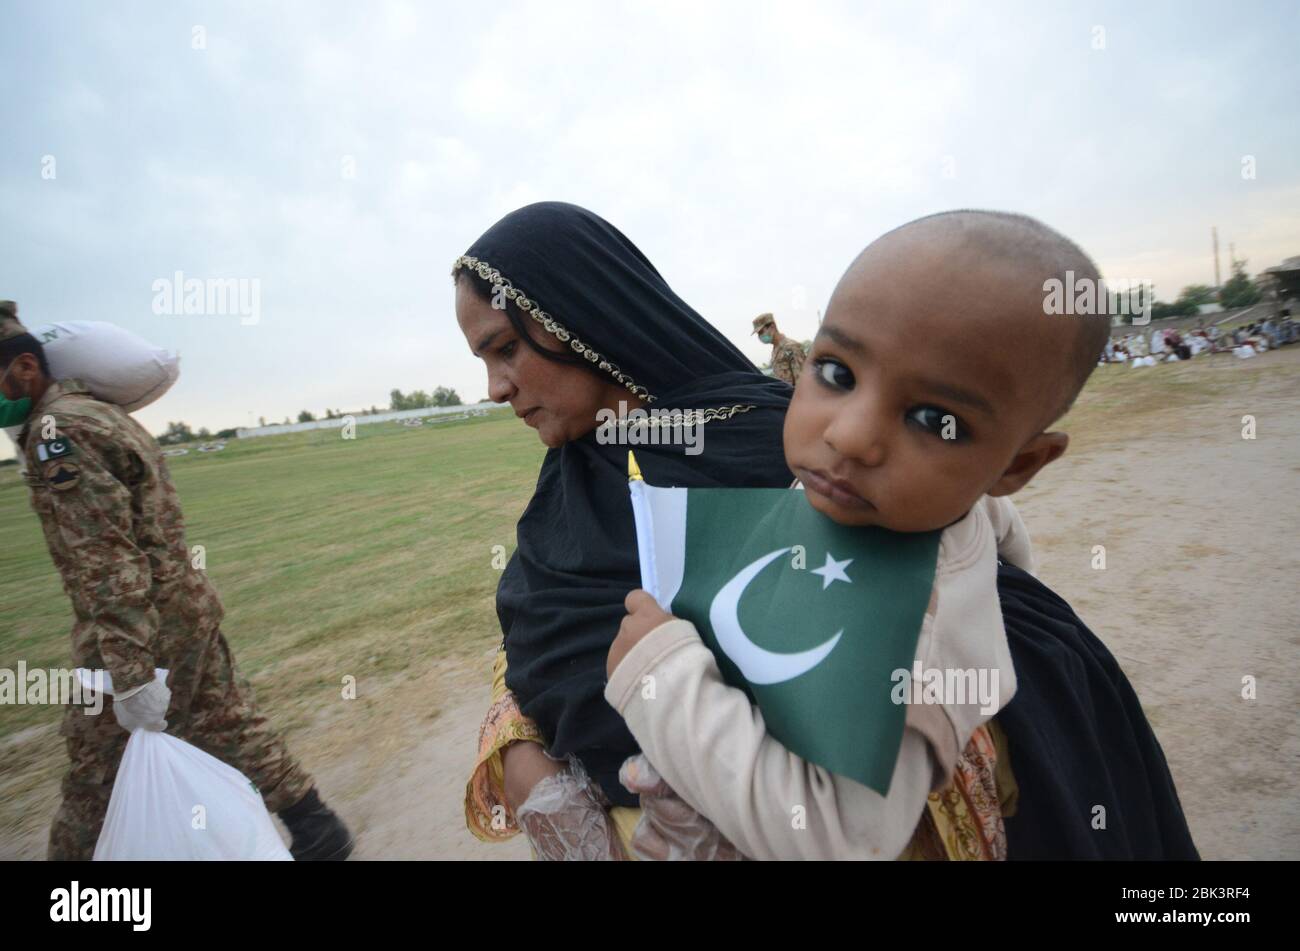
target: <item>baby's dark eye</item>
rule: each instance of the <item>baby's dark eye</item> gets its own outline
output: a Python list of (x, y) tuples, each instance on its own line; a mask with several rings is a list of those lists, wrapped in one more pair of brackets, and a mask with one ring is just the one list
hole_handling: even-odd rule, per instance
[(910, 422), (947, 441), (960, 442), (968, 438), (968, 433), (964, 425), (955, 415), (939, 407), (931, 406), (918, 406), (908, 411), (906, 418)]
[(840, 362), (829, 358), (819, 358), (814, 364), (817, 376), (821, 383), (834, 389), (849, 390), (853, 388), (855, 381), (852, 372)]

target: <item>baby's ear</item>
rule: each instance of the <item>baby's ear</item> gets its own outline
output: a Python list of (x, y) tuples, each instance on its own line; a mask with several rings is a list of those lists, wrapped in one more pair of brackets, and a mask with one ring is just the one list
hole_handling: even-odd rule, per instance
[(1008, 467), (986, 494), (994, 497), (1010, 495), (1020, 490), (1045, 466), (1059, 458), (1066, 450), (1069, 440), (1068, 434), (1061, 432), (1046, 432), (1034, 436), (1018, 451)]

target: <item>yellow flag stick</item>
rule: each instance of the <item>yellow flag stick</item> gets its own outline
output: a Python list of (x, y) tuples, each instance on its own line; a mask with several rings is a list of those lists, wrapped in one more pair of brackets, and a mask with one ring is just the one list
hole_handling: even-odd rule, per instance
[(633, 453), (628, 451), (628, 466), (629, 488), (636, 529), (641, 577), (641, 587), (658, 600), (659, 595), (653, 536), (653, 520), (650, 503), (647, 497), (648, 486), (643, 477)]

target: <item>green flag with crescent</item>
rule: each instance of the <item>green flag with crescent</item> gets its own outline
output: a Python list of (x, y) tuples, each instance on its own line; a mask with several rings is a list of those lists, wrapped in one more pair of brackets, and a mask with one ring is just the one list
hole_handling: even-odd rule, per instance
[(802, 491), (778, 489), (687, 489), (650, 486), (640, 479), (633, 462), (631, 484), (643, 585), (665, 610), (694, 623), (728, 683), (744, 691), (763, 714), (768, 733), (801, 758), (887, 794), (904, 727), (905, 706), (894, 702), (895, 670), (910, 671), (935, 574), (940, 532), (898, 534), (884, 529), (842, 526), (813, 509)]

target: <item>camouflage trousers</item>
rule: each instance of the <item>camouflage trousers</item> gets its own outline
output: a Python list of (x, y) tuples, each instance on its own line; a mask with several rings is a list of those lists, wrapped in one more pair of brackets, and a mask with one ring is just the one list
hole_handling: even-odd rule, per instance
[[(181, 649), (161, 650), (156, 665), (170, 669), (168, 680), (172, 695), (166, 732), (196, 746), (241, 771), (258, 788), (269, 811), (277, 812), (298, 802), (313, 787), (313, 781), (290, 754), (284, 742), (257, 708), (251, 686), (238, 672), (229, 645), (218, 627), (209, 632), (184, 639)], [(91, 860), (101, 830), (119, 764), (130, 735), (117, 725), (110, 699), (98, 715), (86, 715), (81, 707), (68, 707), (60, 732), (65, 736), (71, 766), (62, 783), (62, 800), (51, 827), (48, 860)]]

